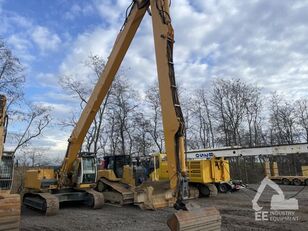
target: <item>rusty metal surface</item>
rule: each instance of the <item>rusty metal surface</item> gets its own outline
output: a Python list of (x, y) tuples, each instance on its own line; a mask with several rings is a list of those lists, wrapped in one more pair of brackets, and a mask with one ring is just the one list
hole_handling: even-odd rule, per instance
[(59, 201), (57, 197), (49, 193), (38, 193), (37, 195), (41, 197), (44, 201), (45, 199), (46, 207), (45, 215), (49, 216), (57, 214), (59, 210)]
[(134, 193), (131, 189), (126, 187), (128, 186), (119, 182), (113, 182), (103, 178), (101, 178), (100, 181), (109, 186), (113, 191), (107, 191), (103, 192), (103, 193), (105, 197), (105, 201), (107, 201), (113, 203), (117, 203), (121, 205), (126, 204), (132, 204), (134, 201)]
[(168, 219), (167, 223), (170, 230), (175, 231), (186, 231), (209, 230), (217, 231), (221, 230), (221, 217), (219, 212), (216, 208), (212, 207), (207, 207), (209, 208), (199, 208), (188, 211), (180, 211), (174, 214)]
[(93, 203), (92, 208), (95, 209), (99, 209), (103, 207), (104, 203), (104, 196), (103, 194), (92, 189), (90, 189), (86, 190), (87, 193), (91, 195), (93, 199)]
[(173, 206), (176, 200), (175, 196), (174, 195), (174, 191), (169, 188), (169, 182), (165, 181), (159, 181), (157, 182), (145, 182), (139, 186), (135, 188), (135, 198), (134, 200), (136, 205), (143, 209), (154, 210), (161, 208), (165, 208)]

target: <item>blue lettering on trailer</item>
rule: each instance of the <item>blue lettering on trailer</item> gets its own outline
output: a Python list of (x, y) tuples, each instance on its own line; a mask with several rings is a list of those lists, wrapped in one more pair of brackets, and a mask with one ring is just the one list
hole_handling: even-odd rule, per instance
[(213, 157), (213, 153), (211, 152), (207, 152), (209, 153), (197, 153), (195, 154), (195, 158), (200, 158), (211, 159), (209, 158)]

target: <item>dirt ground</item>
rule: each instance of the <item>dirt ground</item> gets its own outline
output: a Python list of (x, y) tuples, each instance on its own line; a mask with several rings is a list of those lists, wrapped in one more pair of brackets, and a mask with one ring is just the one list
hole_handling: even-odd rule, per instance
[[(28, 230), (56, 230), (60, 231), (77, 230), (120, 230), (118, 231), (143, 230), (151, 231), (168, 230), (166, 223), (167, 217), (175, 211), (171, 208), (154, 211), (143, 211), (134, 206), (117, 207), (106, 205), (101, 210), (92, 210), (86, 207), (81, 207), (74, 205), (64, 205), (56, 216), (46, 217), (37, 212), (24, 207), (22, 210), (22, 215), (21, 230), (25, 231)], [(222, 216), (222, 230), (280, 230), (278, 231), (289, 230), (304, 231), (308, 230), (308, 187), (300, 186), (281, 186), (286, 198), (294, 197), (298, 200), (299, 208), (292, 217), (299, 218), (295, 221), (255, 221), (255, 213), (252, 207), (252, 200), (256, 193), (253, 189), (257, 189), (257, 185), (250, 185), (248, 189), (243, 189), (237, 192), (224, 194), (220, 194), (216, 197), (208, 198), (201, 198), (194, 201), (202, 206), (214, 206), (219, 209)], [(270, 189), (266, 188), (259, 201), (259, 205), (263, 206), (263, 210), (270, 211), (270, 203), (272, 195), (276, 193)]]

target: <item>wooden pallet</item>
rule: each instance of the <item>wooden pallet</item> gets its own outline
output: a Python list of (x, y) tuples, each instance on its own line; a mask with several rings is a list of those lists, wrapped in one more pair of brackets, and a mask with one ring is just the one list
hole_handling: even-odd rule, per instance
[(12, 194), (2, 193), (0, 191), (0, 231), (15, 231), (19, 230), (20, 224), (20, 216), (21, 208), (20, 195), (16, 194)]

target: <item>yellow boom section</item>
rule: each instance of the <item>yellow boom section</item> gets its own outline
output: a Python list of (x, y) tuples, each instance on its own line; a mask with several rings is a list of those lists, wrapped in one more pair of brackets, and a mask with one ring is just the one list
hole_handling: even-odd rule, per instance
[(163, 123), (166, 153), (168, 160), (168, 171), (171, 189), (176, 189), (179, 173), (186, 174), (184, 151), (184, 121), (178, 98), (174, 74), (173, 61), (173, 54), (174, 32), (171, 23), (169, 8), (169, 1), (161, 1), (151, 0), (152, 19), (154, 36), (157, 70), (158, 74), (160, 97)]
[(6, 120), (6, 97), (4, 95), (0, 95), (0, 140), (0, 161), (1, 159), (3, 154), (4, 148), (5, 137), (6, 131), (5, 132), (6, 128), (5, 124)]
[(73, 131), (70, 138), (66, 155), (60, 171), (60, 180), (59, 178), (60, 187), (65, 186), (69, 183), (67, 180), (67, 174), (71, 171), (74, 161), (77, 157), (87, 132), (93, 121), (98, 110), (111, 86), (113, 80), (134, 36), (147, 9), (149, 4), (140, 4), (134, 3), (128, 19), (119, 34), (113, 47), (112, 51), (106, 64), (105, 68), (100, 77)]

